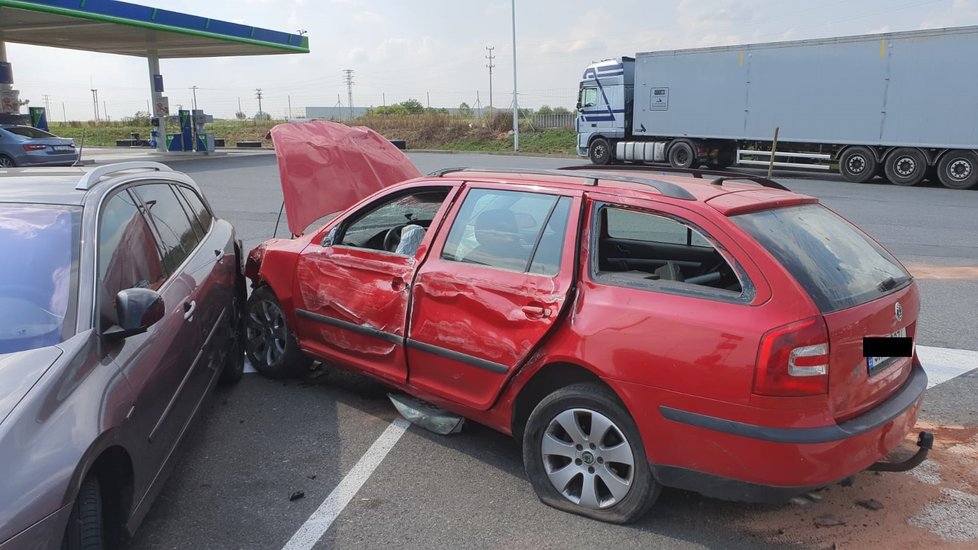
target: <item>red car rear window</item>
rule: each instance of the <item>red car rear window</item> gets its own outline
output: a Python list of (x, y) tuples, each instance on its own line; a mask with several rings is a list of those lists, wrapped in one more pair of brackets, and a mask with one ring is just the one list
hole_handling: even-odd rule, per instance
[(731, 217), (735, 222), (760, 242), (794, 277), (806, 290), (824, 314), (865, 303), (898, 288), (911, 279), (910, 275), (891, 254), (847, 221), (820, 205), (812, 204), (749, 213)]

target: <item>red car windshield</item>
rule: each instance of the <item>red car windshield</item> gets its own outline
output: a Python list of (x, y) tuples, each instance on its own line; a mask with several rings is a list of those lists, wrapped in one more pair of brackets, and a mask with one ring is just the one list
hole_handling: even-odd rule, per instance
[(79, 246), (79, 229), (81, 209), (77, 207), (13, 204), (0, 204), (0, 319), (0, 354), (15, 352), (58, 344), (74, 332), (73, 311), (77, 296), (77, 281)]

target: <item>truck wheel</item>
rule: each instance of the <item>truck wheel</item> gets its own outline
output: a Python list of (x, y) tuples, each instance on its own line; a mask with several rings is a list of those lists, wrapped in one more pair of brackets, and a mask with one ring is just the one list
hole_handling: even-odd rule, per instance
[(683, 141), (674, 143), (669, 150), (668, 159), (671, 166), (677, 168), (692, 168), (696, 160), (696, 155), (690, 143)]
[(661, 488), (651, 474), (641, 437), (630, 415), (611, 391), (600, 385), (585, 383), (564, 387), (545, 397), (530, 414), (523, 437), (523, 458), (528, 478), (541, 501), (561, 510), (612, 523), (628, 523), (641, 517), (654, 502)]
[(839, 159), (839, 171), (843, 178), (850, 182), (857, 183), (866, 183), (875, 177), (878, 169), (878, 165), (875, 155), (869, 148), (861, 146), (847, 148)]
[(885, 160), (884, 171), (887, 179), (894, 184), (904, 186), (912, 186), (921, 182), (925, 177), (927, 170), (926, 158), (922, 152), (913, 148), (897, 148), (890, 153)]
[(968, 189), (974, 187), (978, 181), (978, 155), (971, 151), (961, 150), (952, 150), (945, 154), (939, 162), (937, 172), (938, 179), (945, 187), (953, 189)]
[(611, 147), (608, 141), (603, 138), (595, 138), (589, 146), (588, 153), (591, 163), (598, 165), (605, 165), (610, 164), (612, 157)]

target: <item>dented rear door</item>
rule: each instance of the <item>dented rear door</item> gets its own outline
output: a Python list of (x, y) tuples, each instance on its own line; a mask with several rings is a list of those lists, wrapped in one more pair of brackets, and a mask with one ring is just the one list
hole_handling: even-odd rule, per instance
[(470, 407), (485, 409), (490, 406), (509, 377), (515, 372), (554, 326), (571, 290), (581, 195), (580, 191), (540, 191), (529, 187), (509, 185), (497, 187), (471, 187), (457, 204), (432, 245), (432, 250), (415, 279), (407, 345), (409, 384)]

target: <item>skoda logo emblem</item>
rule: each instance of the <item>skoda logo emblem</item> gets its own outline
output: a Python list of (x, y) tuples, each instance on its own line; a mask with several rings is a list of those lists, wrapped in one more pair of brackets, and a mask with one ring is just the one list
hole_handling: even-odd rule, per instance
[(897, 321), (902, 321), (903, 317), (903, 310), (902, 305), (898, 302), (896, 302), (895, 307), (895, 316)]

